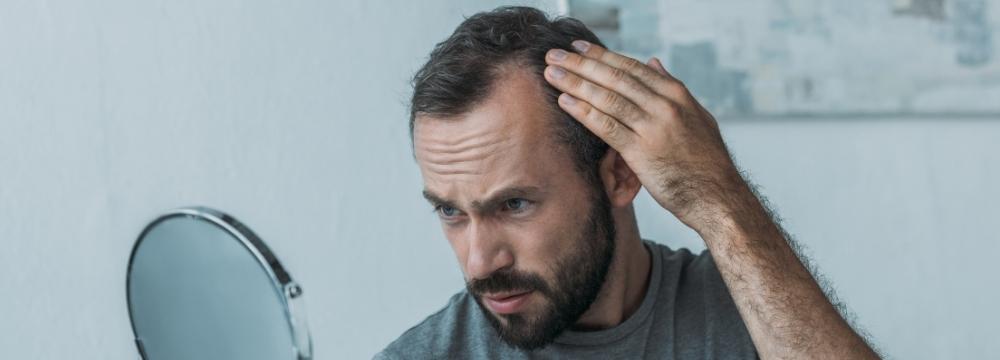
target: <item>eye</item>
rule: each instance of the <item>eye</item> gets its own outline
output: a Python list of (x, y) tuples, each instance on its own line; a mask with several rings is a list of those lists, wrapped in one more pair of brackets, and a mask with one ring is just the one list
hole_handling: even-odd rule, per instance
[(435, 211), (439, 213), (440, 216), (448, 218), (456, 216), (458, 214), (458, 210), (450, 206), (444, 205), (438, 205), (435, 209)]
[(505, 206), (506, 210), (517, 212), (522, 210), (528, 206), (528, 200), (524, 199), (516, 198), (512, 198), (514, 199), (509, 199), (505, 201)]

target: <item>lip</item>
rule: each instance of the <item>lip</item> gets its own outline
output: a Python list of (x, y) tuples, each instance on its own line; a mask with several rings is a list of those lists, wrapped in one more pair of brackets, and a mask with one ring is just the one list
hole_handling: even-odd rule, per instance
[(528, 298), (535, 291), (524, 291), (526, 292), (498, 294), (492, 294), (488, 296), (483, 296), (483, 299), (486, 304), (494, 313), (501, 314), (509, 314), (517, 312), (521, 309)]

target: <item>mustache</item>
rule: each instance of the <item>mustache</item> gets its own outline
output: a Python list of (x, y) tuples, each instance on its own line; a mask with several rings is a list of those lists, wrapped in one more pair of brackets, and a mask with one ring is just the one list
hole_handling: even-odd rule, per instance
[(470, 280), (466, 284), (468, 291), (478, 297), (485, 293), (509, 292), (520, 291), (537, 291), (543, 294), (550, 294), (551, 290), (548, 285), (540, 275), (509, 269), (496, 271), (487, 278)]

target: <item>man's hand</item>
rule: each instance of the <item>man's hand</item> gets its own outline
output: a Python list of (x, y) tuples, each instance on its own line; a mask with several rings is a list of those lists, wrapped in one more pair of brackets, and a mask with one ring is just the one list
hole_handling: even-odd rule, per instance
[(572, 44), (578, 53), (553, 48), (546, 56), (545, 80), (564, 93), (559, 96), (559, 106), (619, 152), (655, 200), (702, 236), (762, 358), (857, 359), (879, 357), (841, 316), (797, 256), (780, 228), (737, 170), (724, 144), (716, 121), (692, 96), (680, 81), (670, 75), (655, 58), (646, 64), (581, 40)]
[(716, 120), (693, 97), (681, 82), (669, 74), (655, 57), (646, 64), (578, 39), (573, 45), (579, 53), (555, 49), (547, 53), (545, 79), (564, 93), (559, 98), (559, 106), (619, 152), (654, 199), (683, 222), (699, 232), (712, 228), (719, 213), (727, 212), (728, 203), (735, 196), (752, 196), (735, 167), (721, 137)]

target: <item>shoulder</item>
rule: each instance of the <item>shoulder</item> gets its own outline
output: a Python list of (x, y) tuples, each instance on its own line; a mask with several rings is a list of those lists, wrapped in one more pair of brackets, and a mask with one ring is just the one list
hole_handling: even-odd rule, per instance
[(672, 296), (678, 353), (683, 355), (706, 354), (720, 355), (716, 358), (739, 358), (740, 353), (752, 358), (755, 354), (755, 349), (744, 322), (710, 252), (706, 250), (696, 254), (685, 248), (674, 250), (659, 244), (652, 248), (662, 251), (664, 284), (668, 289), (666, 296)]
[(721, 282), (721, 278), (710, 253), (706, 250), (696, 254), (686, 248), (673, 249), (666, 245), (646, 240), (650, 250), (656, 252), (662, 264), (661, 269), (664, 281), (674, 286), (687, 286), (694, 282), (701, 284), (705, 282)]
[(430, 358), (441, 358), (468, 345), (470, 335), (478, 332), (467, 330), (481, 328), (481, 320), (476, 317), (475, 301), (464, 289), (451, 297), (447, 305), (418, 324), (405, 331), (401, 336), (391, 343), (381, 352), (375, 355), (375, 359)]
[(649, 241), (650, 250), (659, 252), (659, 257), (662, 261), (662, 271), (664, 275), (664, 280), (675, 283), (671, 285), (683, 288), (693, 286), (697, 288), (711, 288), (715, 290), (724, 290), (728, 296), (728, 291), (711, 254), (707, 249), (696, 254), (686, 248), (673, 249), (665, 245)]

